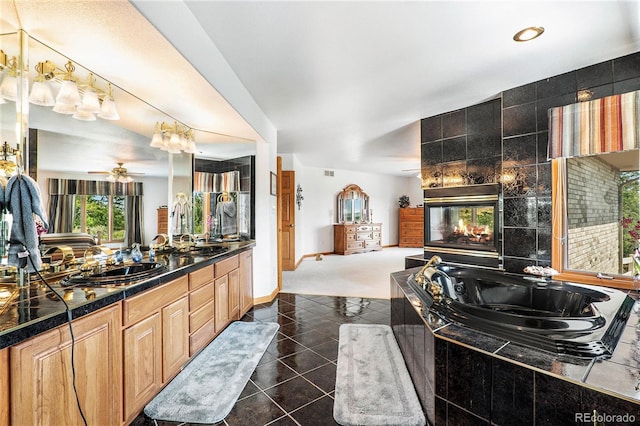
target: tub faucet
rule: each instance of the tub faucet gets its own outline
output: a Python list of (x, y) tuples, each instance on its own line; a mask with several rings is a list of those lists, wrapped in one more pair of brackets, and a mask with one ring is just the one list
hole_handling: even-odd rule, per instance
[(433, 255), (428, 261), (419, 272), (415, 275), (415, 281), (419, 284), (424, 287), (426, 279), (425, 273), (428, 268), (433, 267), (440, 264), (442, 261), (441, 257), (437, 255)]

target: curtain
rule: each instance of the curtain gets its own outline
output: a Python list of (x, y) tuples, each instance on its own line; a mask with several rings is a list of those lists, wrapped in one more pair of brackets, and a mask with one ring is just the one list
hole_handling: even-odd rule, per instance
[(640, 147), (640, 91), (627, 93), (549, 109), (549, 149), (548, 154), (549, 158), (582, 156), (635, 149)]
[(69, 233), (73, 231), (74, 195), (51, 194), (49, 198), (49, 213), (48, 211), (50, 225), (48, 233)]
[(127, 247), (131, 247), (133, 243), (143, 243), (143, 209), (142, 196), (127, 196), (125, 199), (125, 243)]
[(206, 172), (194, 172), (194, 192), (201, 192), (206, 193), (213, 192), (213, 178), (214, 174)]

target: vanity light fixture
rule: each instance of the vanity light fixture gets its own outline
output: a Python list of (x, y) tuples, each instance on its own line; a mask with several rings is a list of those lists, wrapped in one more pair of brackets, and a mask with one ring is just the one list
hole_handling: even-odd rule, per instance
[(17, 60), (15, 56), (8, 60), (6, 54), (0, 50), (0, 69), (5, 70), (5, 76), (0, 85), (0, 97), (4, 100), (15, 101), (17, 97), (18, 87), (18, 83), (17, 74), (18, 76)]
[(519, 31), (513, 36), (513, 40), (517, 42), (524, 42), (532, 40), (540, 36), (544, 31), (544, 27), (537, 27), (533, 26), (529, 27), (523, 29)]
[(156, 122), (154, 129), (154, 133), (150, 142), (150, 146), (175, 154), (182, 152), (189, 153), (196, 153), (195, 137), (193, 129), (187, 127), (174, 121), (174, 125), (169, 125), (163, 122), (161, 123)]

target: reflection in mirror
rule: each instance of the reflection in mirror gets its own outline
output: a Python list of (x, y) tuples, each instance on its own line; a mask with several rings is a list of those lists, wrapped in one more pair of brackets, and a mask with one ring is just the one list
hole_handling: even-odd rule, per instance
[(639, 150), (626, 151), (566, 159), (566, 229), (567, 240), (565, 258), (565, 263), (570, 270), (621, 275), (632, 275), (632, 254), (640, 242), (638, 235), (640, 231), (640, 193)]
[(358, 223), (371, 222), (371, 212), (369, 204), (369, 197), (358, 185), (352, 184), (344, 188), (337, 196), (337, 201), (338, 223)]
[(194, 169), (194, 232), (202, 235), (207, 240), (213, 242), (255, 239), (255, 199), (251, 196), (255, 187), (255, 156), (247, 156), (228, 160), (220, 161), (196, 158)]

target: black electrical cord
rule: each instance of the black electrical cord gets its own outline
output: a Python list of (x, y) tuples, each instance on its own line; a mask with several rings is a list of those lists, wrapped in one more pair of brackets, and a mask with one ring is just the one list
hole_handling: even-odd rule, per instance
[[(47, 288), (55, 294), (65, 307), (71, 342), (71, 360), (72, 384), (79, 413), (85, 426), (88, 426), (86, 418), (82, 409), (76, 385), (75, 356), (75, 338), (73, 333), (72, 320), (72, 313), (70, 308), (62, 296), (60, 297), (42, 275), (32, 259), (25, 243), (21, 241), (10, 239), (10, 243), (22, 245), (23, 252), (19, 253), (18, 257), (20, 261), (20, 268), (26, 268), (27, 258), (34, 270)], [(25, 185), (25, 188), (29, 194), (29, 199), (33, 199), (33, 195), (29, 187)], [(5, 199), (11, 199), (13, 189), (16, 185), (14, 184)], [(21, 221), (22, 235), (26, 236), (24, 221)], [(18, 190), (22, 199), (22, 197), (20, 182), (17, 182)], [(22, 175), (18, 172), (17, 179), (22, 179)], [(22, 210), (18, 213), (22, 217)]]
[(29, 255), (27, 255), (32, 266), (40, 279), (50, 291), (52, 291), (64, 305), (67, 316), (68, 325), (71, 342), (71, 361), (72, 383), (78, 410), (85, 426), (88, 425), (86, 418), (82, 409), (76, 384), (75, 357), (75, 339), (72, 326), (72, 313), (69, 306), (63, 298), (59, 296), (41, 274), (39, 270), (35, 266), (33, 261)]

